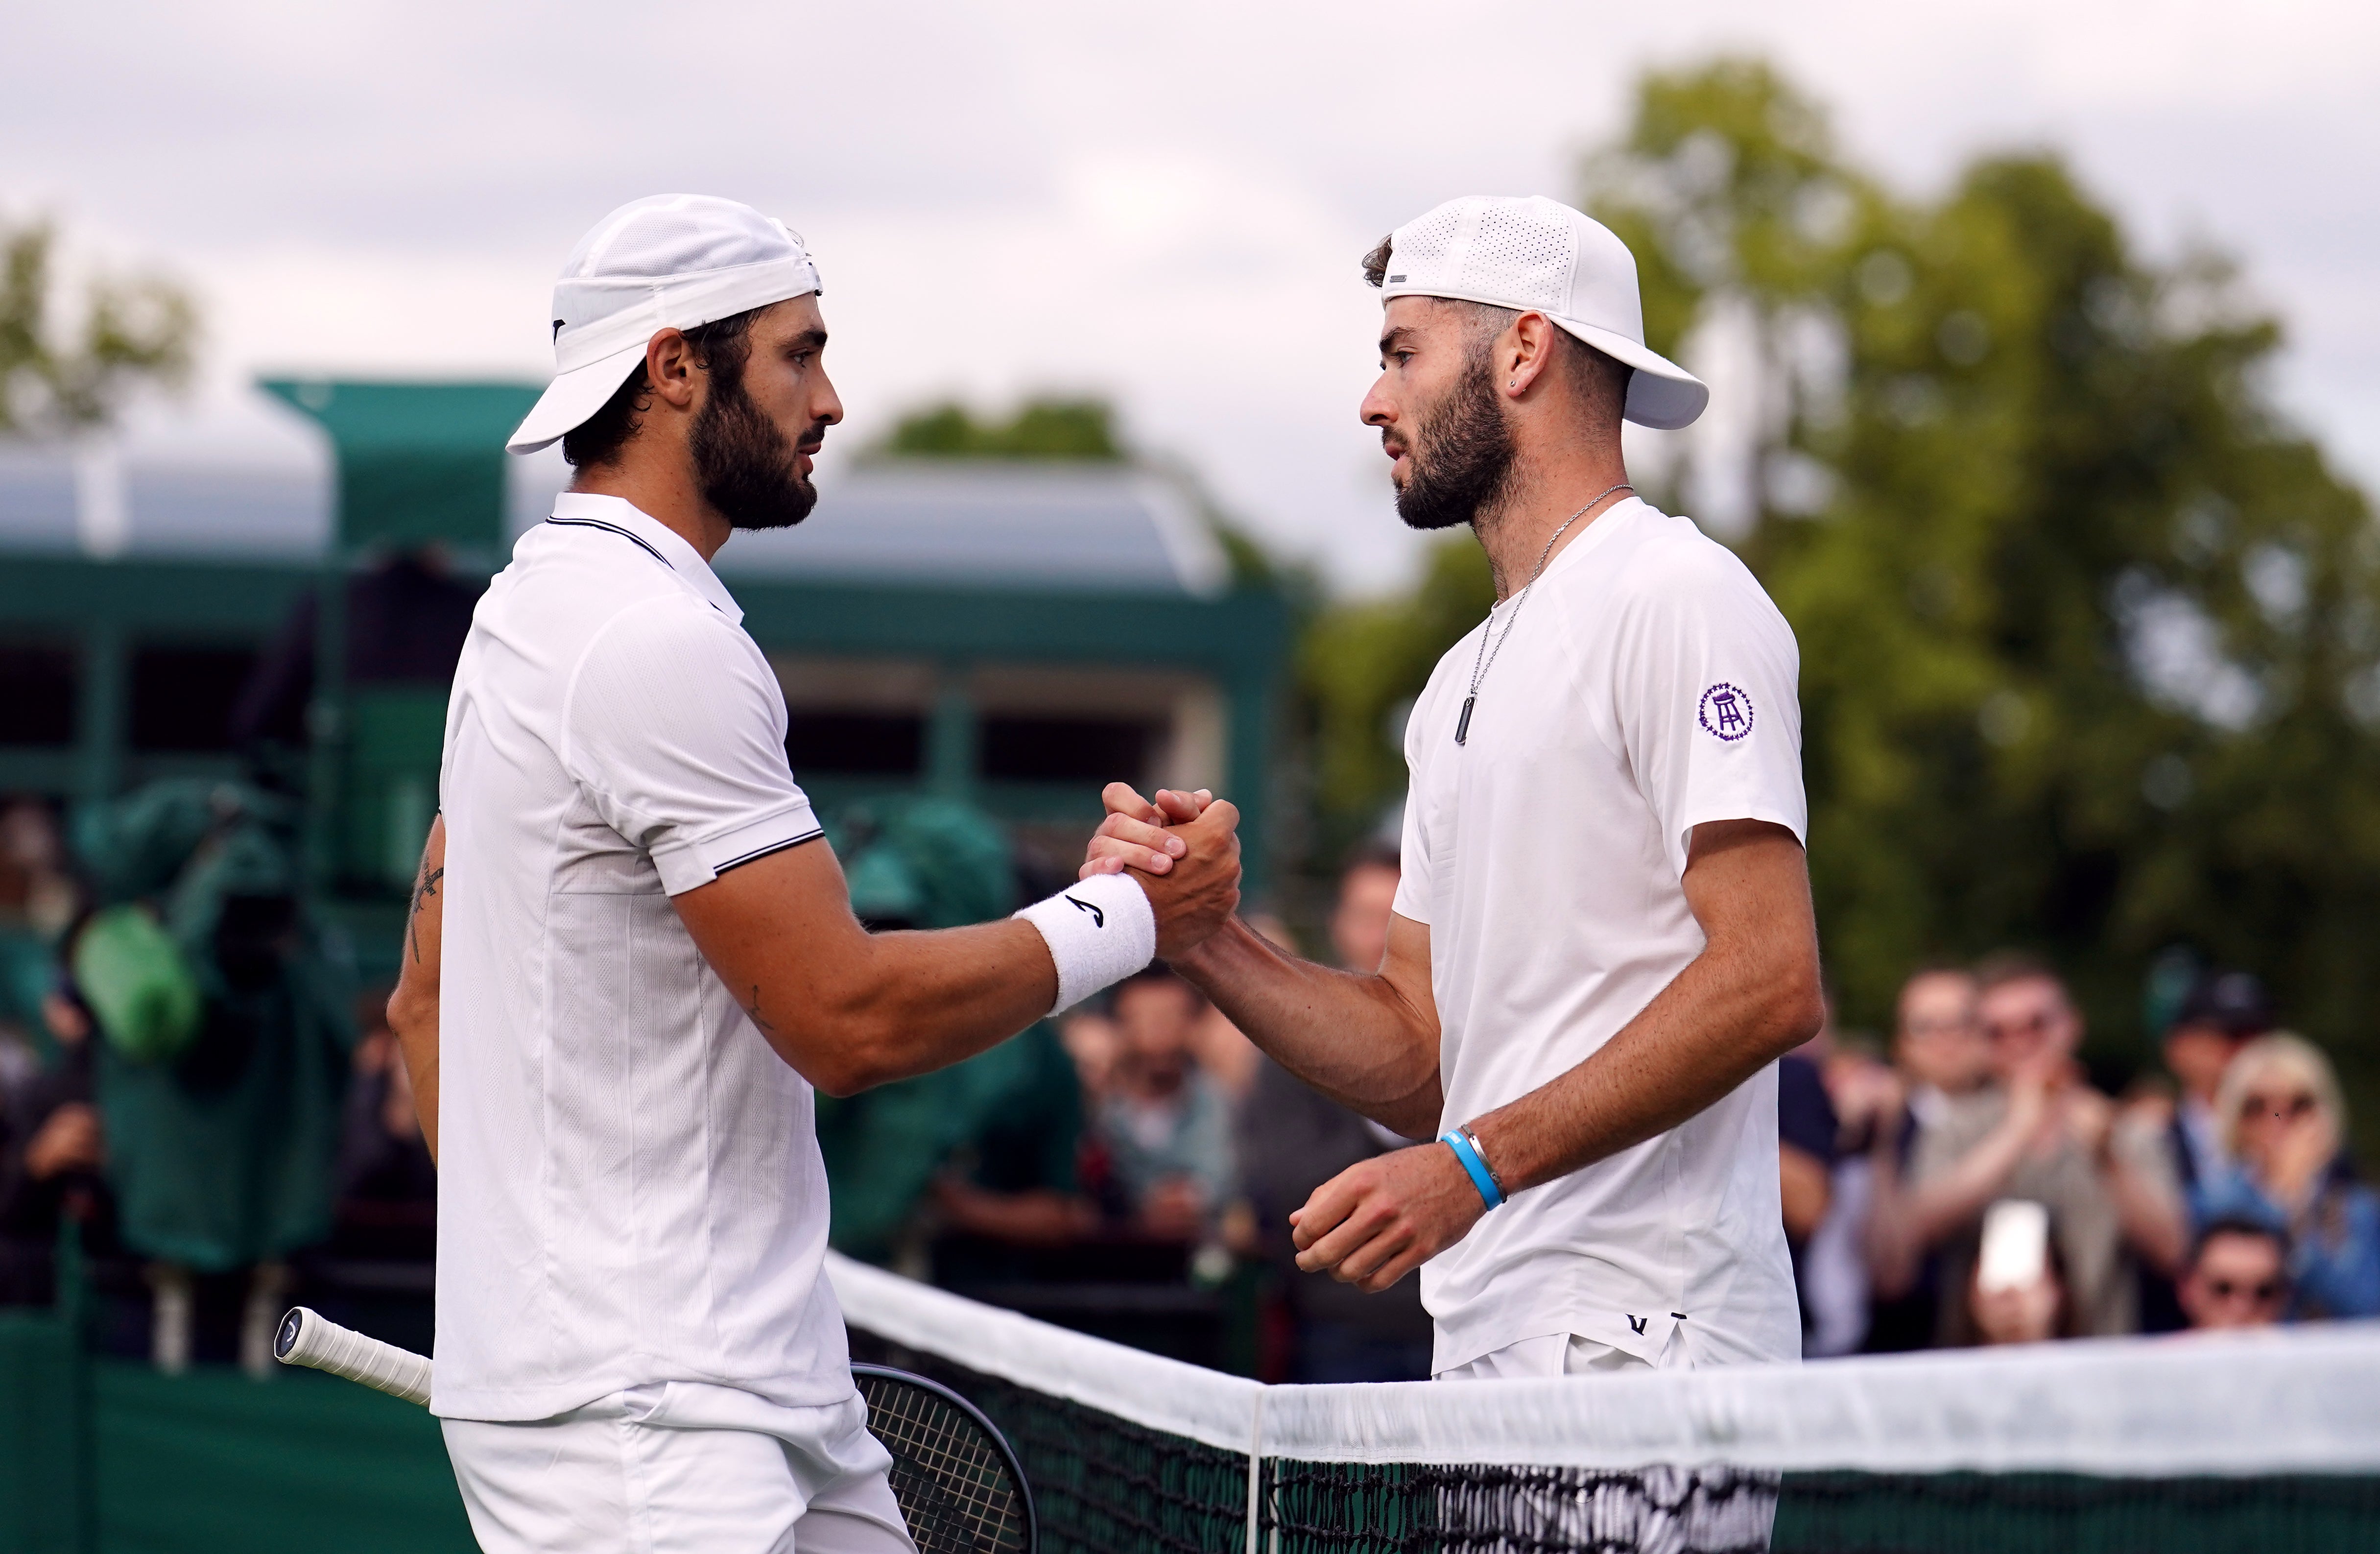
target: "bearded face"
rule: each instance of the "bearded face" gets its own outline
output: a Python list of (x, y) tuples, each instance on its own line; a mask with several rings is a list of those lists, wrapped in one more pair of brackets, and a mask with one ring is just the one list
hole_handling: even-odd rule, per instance
[(1491, 356), (1484, 345), (1469, 353), (1462, 374), (1439, 403), (1420, 414), (1407, 455), (1407, 478), (1396, 496), (1397, 512), (1406, 526), (1418, 530), (1436, 530), (1470, 523), (1501, 498), (1515, 462), (1512, 436), (1494, 388)]
[(812, 512), (818, 494), (814, 483), (799, 470), (798, 456), (806, 451), (788, 439), (747, 394), (741, 370), (733, 375), (713, 374), (709, 395), (689, 431), (689, 449), (703, 498), (736, 529), (756, 530), (783, 528), (799, 523)]

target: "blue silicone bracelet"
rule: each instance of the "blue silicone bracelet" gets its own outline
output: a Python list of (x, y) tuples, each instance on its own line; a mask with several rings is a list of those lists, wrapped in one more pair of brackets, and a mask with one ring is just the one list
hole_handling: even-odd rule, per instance
[(1499, 1207), (1503, 1200), (1503, 1196), (1478, 1153), (1468, 1139), (1458, 1130), (1450, 1130), (1438, 1139), (1451, 1147), (1489, 1209)]

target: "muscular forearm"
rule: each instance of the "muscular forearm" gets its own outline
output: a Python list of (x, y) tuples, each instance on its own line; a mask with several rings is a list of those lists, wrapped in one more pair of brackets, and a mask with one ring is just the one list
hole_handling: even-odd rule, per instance
[(443, 815), (433, 820), (414, 886), (400, 963), (400, 978), (386, 1008), (386, 1017), (397, 1038), (412, 1087), (423, 1140), (434, 1162), (439, 1140), (440, 986), (442, 974), (446, 835)]
[(439, 1016), (435, 990), (425, 999), (400, 994), (391, 999), (388, 1014), (391, 1028), (396, 1035), (413, 1093), (423, 1141), (434, 1162), (438, 1154), (439, 1044)]
[(1425, 1136), (1436, 1126), (1442, 1105), (1435, 1014), (1420, 1008), (1390, 977), (1335, 970), (1284, 953), (1236, 919), (1196, 950), (1172, 962), (1174, 968), (1201, 989), (1232, 1024), (1295, 1076), (1342, 1103), (1408, 1136)]
[(806, 962), (800, 946), (786, 946), (734, 991), (758, 1028), (784, 1060), (827, 1094), (843, 1095), (938, 1069), (980, 1052), (1021, 1031), (1049, 1012), (1058, 990), (1055, 966), (1038, 930), (1026, 921), (1007, 920), (966, 929), (870, 935), (858, 953), (828, 977)]
[(1767, 1063), (1809, 1038), (1822, 1018), (1814, 952), (1804, 965), (1755, 953), (1719, 951), (1715, 945), (1691, 963), (1649, 1005), (1586, 1061), (1516, 1101), (1471, 1122), (1489, 1159), (1510, 1193), (1559, 1178), (1672, 1128), (1728, 1094)]

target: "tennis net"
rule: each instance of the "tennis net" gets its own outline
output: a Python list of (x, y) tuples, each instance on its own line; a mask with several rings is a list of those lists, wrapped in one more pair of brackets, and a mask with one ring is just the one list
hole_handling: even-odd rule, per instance
[(1769, 1548), (1840, 1554), (2056, 1549), (2112, 1553), (2281, 1549), (2299, 1554), (2380, 1548), (2380, 1325), (2347, 1324), (2226, 1338), (2115, 1341), (1570, 1380), (1269, 1387), (1095, 1340), (835, 1257), (830, 1269), (859, 1354), (926, 1372), (967, 1395), (1010, 1436), (1039, 1511), (1044, 1554), (1684, 1554)]

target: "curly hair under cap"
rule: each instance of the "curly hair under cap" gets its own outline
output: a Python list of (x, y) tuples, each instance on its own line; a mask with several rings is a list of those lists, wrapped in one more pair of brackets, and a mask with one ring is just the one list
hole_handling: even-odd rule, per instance
[[(564, 459), (574, 467), (601, 467), (615, 464), (625, 445), (638, 433), (650, 388), (649, 370), (642, 360), (596, 414), (562, 436)], [(703, 369), (740, 380), (749, 358), (751, 323), (764, 309), (755, 308), (682, 331)]]

